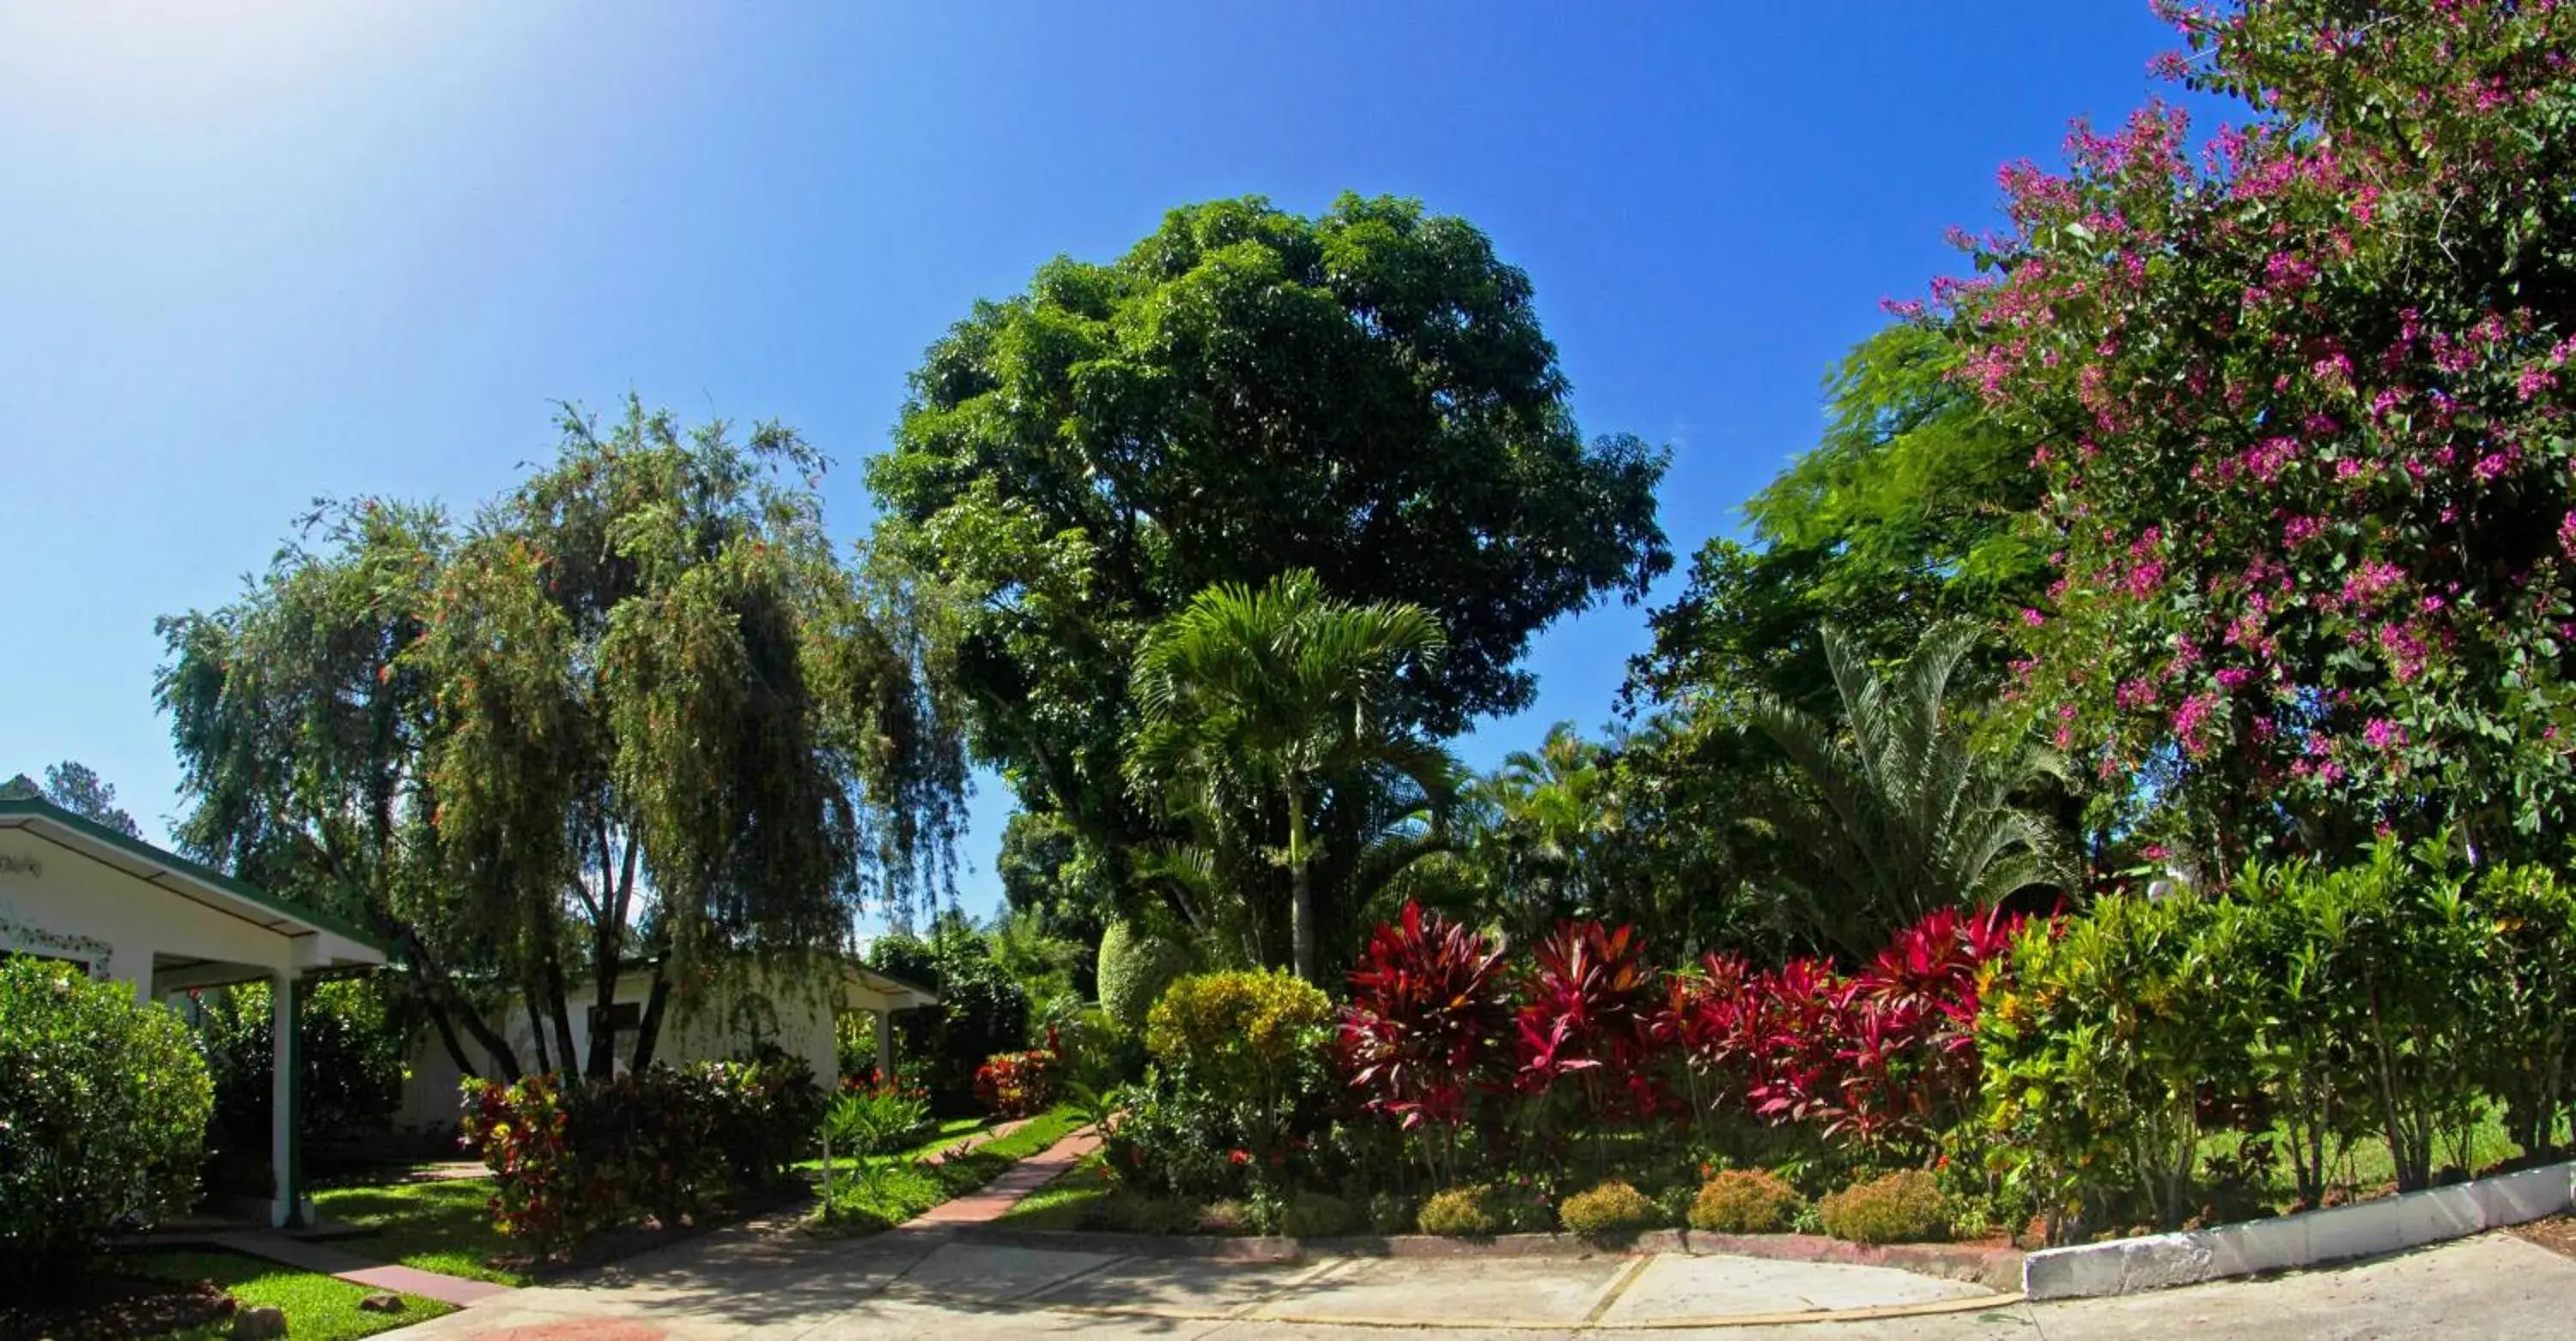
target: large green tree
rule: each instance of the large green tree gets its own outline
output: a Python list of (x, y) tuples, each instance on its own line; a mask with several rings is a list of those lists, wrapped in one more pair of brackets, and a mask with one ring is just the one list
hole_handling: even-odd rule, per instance
[(140, 825), (117, 802), (116, 787), (103, 781), (94, 770), (74, 759), (47, 766), (42, 785), (22, 773), (0, 785), (0, 797), (21, 796), (43, 799), (129, 837), (141, 837)]
[(504, 977), (497, 945), (469, 933), (440, 881), (434, 793), (423, 764), (432, 726), (431, 685), (410, 653), (424, 631), (431, 589), (455, 542), (451, 520), (439, 508), (365, 499), (319, 505), (242, 595), (224, 608), (160, 620), (168, 658), (157, 677), (157, 700), (168, 715), (189, 807), (173, 834), (188, 853), (261, 886), (369, 926), (394, 945), (406, 971), (396, 982), (400, 1003), (428, 1019), (455, 1064), (469, 1074), (481, 1068), (459, 1040), (469, 1035), (504, 1072), (517, 1073), (521, 1061), (491, 1022), (495, 985)]
[(1389, 602), (1363, 606), (1332, 600), (1312, 573), (1297, 570), (1256, 588), (1232, 584), (1213, 585), (1149, 635), (1138, 657), (1134, 679), (1144, 719), (1134, 739), (1128, 774), (1139, 795), (1163, 813), (1187, 816), (1225, 847), (1225, 835), (1249, 817), (1282, 834), (1275, 859), (1288, 875), (1292, 965), (1300, 977), (1315, 978), (1318, 942), (1315, 874), (1324, 833), (1318, 820), (1334, 795), (1345, 809), (1366, 807), (1387, 773), (1413, 778), (1446, 777), (1446, 755), (1416, 734), (1401, 706), (1409, 677), (1436, 670), (1448, 644), (1436, 620), (1419, 607)]
[(1122, 785), (1121, 752), (1138, 719), (1128, 675), (1147, 631), (1207, 587), (1307, 569), (1342, 600), (1418, 604), (1448, 629), (1449, 653), (1437, 670), (1418, 673), (1393, 711), (1437, 738), (1530, 700), (1532, 680), (1517, 664), (1535, 631), (1614, 592), (1633, 596), (1670, 563), (1652, 497), (1666, 458), (1630, 437), (1583, 441), (1568, 406), (1568, 387), (1534, 311), (1530, 282), (1471, 225), (1403, 200), (1345, 197), (1320, 217), (1299, 217), (1254, 198), (1183, 207), (1123, 257), (1105, 266), (1060, 258), (1041, 269), (1026, 294), (978, 307), (928, 351), (890, 452), (870, 463), (868, 479), (882, 506), (877, 561), (934, 600), (980, 754), (999, 763), (1031, 808), (1058, 814), (1113, 867), (1129, 851), (1176, 835)]
[(719, 423), (690, 431), (632, 401), (608, 426), (568, 411), (560, 455), (457, 532), (433, 511), (370, 503), (331, 511), (325, 550), (293, 548), (233, 607), (169, 621), (162, 691), (197, 808), (184, 830), (191, 847), (290, 893), (364, 916), (400, 939), (436, 1004), (466, 1023), (507, 1071), (522, 1065), (482, 1024), (463, 983), (494, 982), (517, 994), (537, 1026), (538, 1067), (608, 1073), (616, 1034), (594, 1028), (587, 1058), (573, 1056), (570, 1004), (580, 978), (603, 1009), (623, 968), (649, 957), (656, 977), (631, 1061), (648, 1063), (671, 994), (744, 957), (775, 962), (845, 945), (862, 899), (902, 905), (943, 878), (964, 765), (897, 610), (870, 597), (824, 535), (814, 485), (823, 460), (788, 430), (767, 424), (739, 443)]

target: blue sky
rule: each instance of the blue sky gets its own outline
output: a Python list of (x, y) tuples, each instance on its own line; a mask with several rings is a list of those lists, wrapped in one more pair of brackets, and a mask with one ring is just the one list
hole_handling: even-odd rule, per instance
[[(1254, 192), (1309, 213), (1343, 190), (1410, 195), (1474, 221), (1533, 279), (1587, 432), (1632, 431), (1675, 448), (1661, 515), (1679, 553), (1737, 526), (1740, 502), (1816, 434), (1823, 371), (1883, 319), (1876, 304), (1956, 265), (1942, 231), (1992, 220), (1997, 164), (2024, 155), (2051, 163), (2070, 116), (2116, 119), (2151, 93), (2145, 62), (2171, 42), (2140, 0), (1993, 0), (1979, 4), (871, 4), (782, 0), (309, 4), (262, 0), (0, 6), (0, 527), (13, 569), (0, 610), (0, 777), (72, 756), (98, 768), (155, 837), (179, 805), (166, 725), (151, 706), (155, 616), (226, 602), (315, 495), (438, 497), (463, 510), (551, 451), (550, 402), (608, 405), (631, 389), (688, 417), (783, 418), (842, 462), (826, 491), (833, 529), (855, 539), (871, 516), (857, 463), (884, 444), (919, 353), (978, 298), (1011, 294), (1051, 255), (1111, 259), (1181, 202)], [(1644, 611), (1614, 606), (1552, 628), (1533, 649), (1540, 703), (1461, 743), (1471, 764), (1535, 741), (1551, 720), (1604, 721)], [(969, 909), (995, 902), (989, 857), (1009, 801), (988, 782), (964, 854)]]

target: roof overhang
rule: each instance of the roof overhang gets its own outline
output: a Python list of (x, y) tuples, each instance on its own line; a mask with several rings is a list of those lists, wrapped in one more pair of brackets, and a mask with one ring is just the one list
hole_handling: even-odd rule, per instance
[(297, 968), (314, 970), (380, 965), (389, 961), (389, 949), (376, 938), (341, 919), (296, 904), (138, 839), (101, 825), (39, 798), (0, 798), (0, 831), (18, 831), (69, 854), (109, 867), (157, 889), (254, 924), (294, 941)]
[(903, 981), (858, 963), (844, 963), (845, 1009), (903, 1010), (940, 1004), (938, 996), (929, 990)]

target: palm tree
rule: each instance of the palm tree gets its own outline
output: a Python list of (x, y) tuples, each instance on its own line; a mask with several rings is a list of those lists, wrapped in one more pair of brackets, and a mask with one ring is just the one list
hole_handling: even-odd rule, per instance
[(1388, 709), (1408, 674), (1434, 669), (1447, 644), (1437, 619), (1416, 605), (1388, 603), (1356, 606), (1332, 600), (1311, 571), (1286, 572), (1258, 589), (1236, 584), (1212, 585), (1146, 637), (1133, 676), (1144, 718), (1127, 763), (1131, 788), (1167, 813), (1225, 818), (1247, 803), (1276, 804), (1285, 818), (1286, 843), (1277, 857), (1290, 876), (1292, 963), (1300, 977), (1313, 977), (1316, 940), (1312, 876), (1326, 791), (1363, 785), (1390, 772), (1428, 778), (1445, 772), (1446, 754), (1416, 736)]
[(1570, 722), (1555, 723), (1538, 750), (1510, 752), (1495, 771), (1472, 784), (1479, 812), (1476, 855), (1493, 878), (1504, 919), (1521, 939), (1531, 939), (1563, 917), (1600, 915), (1594, 852), (1602, 841), (1618, 833), (1623, 819), (1602, 748), (1582, 737)]
[(1776, 818), (1785, 835), (1814, 856), (1814, 866), (1794, 875), (1816, 900), (1809, 911), (1823, 937), (1856, 956), (1874, 953), (1890, 933), (1939, 907), (1988, 905), (2026, 887), (2053, 883), (2060, 872), (2054, 835), (2045, 821), (2015, 805), (2014, 797), (2040, 776), (2065, 776), (2058, 756), (2023, 739), (1988, 748), (1975, 739), (1975, 714), (1954, 711), (1949, 701), (1953, 674), (1978, 639), (1975, 628), (1949, 623), (1929, 630), (1890, 678), (1879, 677), (1841, 629), (1825, 626), (1822, 642), (1844, 714), (1841, 729), (1766, 693), (1754, 699), (1751, 721), (1783, 750), (1812, 793), (1782, 806)]

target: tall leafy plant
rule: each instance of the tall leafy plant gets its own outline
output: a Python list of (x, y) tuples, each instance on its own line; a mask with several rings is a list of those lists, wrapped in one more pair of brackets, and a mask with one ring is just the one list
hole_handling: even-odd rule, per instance
[(2059, 769), (2055, 756), (2025, 740), (1981, 741), (1975, 705), (1952, 701), (1954, 677), (1978, 640), (1975, 628), (1953, 623), (1930, 630), (1893, 674), (1880, 676), (1844, 632), (1828, 626), (1821, 635), (1843, 714), (1837, 725), (1773, 695), (1756, 698), (1750, 718), (1784, 752), (1806, 785), (1805, 794), (1780, 808), (1777, 819), (1814, 862), (1787, 872), (1812, 895), (1804, 911), (1822, 940), (1856, 958), (1876, 953), (1891, 933), (1941, 908), (1981, 907), (2058, 878), (2057, 841), (2050, 824), (2017, 804), (2016, 794)]
[(2490, 869), (2476, 883), (2476, 898), (2494, 933), (2488, 944), (2485, 969), (2475, 980), (2482, 999), (2480, 1035), (2489, 1059), (2483, 1073), (2488, 1090), (2503, 1100), (2508, 1131), (2528, 1154), (2556, 1154), (2565, 1149), (2556, 1134), (2569, 1108), (2570, 1069), (2576, 1065), (2576, 1029), (2571, 1029), (2571, 1015), (2576, 1015), (2576, 896), (2547, 867), (2512, 866)]
[(1594, 1124), (1641, 1121), (1666, 1108), (1671, 1098), (1654, 1067), (1666, 1043), (1661, 1027), (1662, 973), (1647, 959), (1645, 938), (1630, 924), (1612, 928), (1599, 922), (1566, 922), (1537, 944), (1514, 1019), (1514, 1044), (1518, 1087), (1526, 1094), (1545, 1095), (1569, 1089), (1580, 1096), (1583, 1117)]
[(1435, 1186), (1454, 1181), (1456, 1139), (1481, 1088), (1496, 1081), (1512, 1019), (1504, 946), (1497, 941), (1408, 901), (1396, 922), (1377, 927), (1350, 976), (1352, 1000), (1342, 1011), (1338, 1031), (1339, 1058), (1346, 1079), (1369, 1111), (1394, 1119), (1411, 1138)]
[(1436, 670), (1448, 643), (1438, 621), (1418, 605), (1352, 605), (1330, 598), (1312, 571), (1283, 574), (1258, 588), (1225, 583), (1210, 587), (1148, 636), (1135, 664), (1135, 691), (1143, 716), (1128, 766), (1133, 785), (1156, 804), (1221, 829), (1248, 803), (1274, 809), (1286, 839), (1278, 857), (1290, 880), (1292, 963), (1299, 977), (1314, 980), (1317, 945), (1315, 871), (1327, 792), (1350, 792), (1384, 771), (1446, 779), (1446, 755), (1411, 731), (1401, 707), (1409, 685)]

